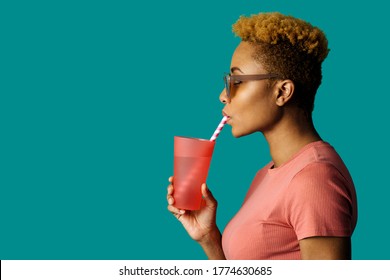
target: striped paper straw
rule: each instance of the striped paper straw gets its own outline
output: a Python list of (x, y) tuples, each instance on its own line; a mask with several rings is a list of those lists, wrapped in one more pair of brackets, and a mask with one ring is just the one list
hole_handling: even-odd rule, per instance
[(218, 126), (210, 139), (210, 141), (215, 141), (218, 136), (226, 123), (229, 117), (225, 116), (224, 116)]

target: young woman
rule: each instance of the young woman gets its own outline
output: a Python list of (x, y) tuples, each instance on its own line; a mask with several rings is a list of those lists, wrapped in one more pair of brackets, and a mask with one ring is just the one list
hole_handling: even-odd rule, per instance
[(236, 49), (231, 60), (231, 72), (224, 77), (225, 87), (220, 96), (220, 100), (224, 105), (223, 114), (229, 117), (228, 123), (232, 128), (232, 132), (235, 137), (240, 137), (261, 131), (269, 145), (272, 161), (258, 171), (248, 191), (242, 206), (226, 227), (222, 235), (216, 225), (217, 202), (205, 184), (201, 185), (204, 203), (199, 211), (186, 211), (174, 207), (174, 189), (172, 176), (167, 195), (168, 209), (182, 224), (190, 236), (201, 245), (209, 259), (351, 259), (351, 236), (357, 223), (357, 203), (354, 185), (351, 177), (341, 158), (330, 144), (321, 139), (313, 124), (312, 115), (315, 94), (321, 83), (322, 76), (321, 65), (328, 53), (327, 40), (323, 32), (305, 21), (278, 13), (262, 13), (248, 17), (241, 17), (233, 26), (234, 33), (241, 38), (241, 42)]

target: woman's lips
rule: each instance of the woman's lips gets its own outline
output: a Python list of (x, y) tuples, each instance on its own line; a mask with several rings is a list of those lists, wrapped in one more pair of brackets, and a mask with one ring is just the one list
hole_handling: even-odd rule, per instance
[(223, 116), (227, 117), (228, 118), (226, 122), (227, 123), (229, 123), (231, 119), (231, 118), (226, 112), (222, 111)]

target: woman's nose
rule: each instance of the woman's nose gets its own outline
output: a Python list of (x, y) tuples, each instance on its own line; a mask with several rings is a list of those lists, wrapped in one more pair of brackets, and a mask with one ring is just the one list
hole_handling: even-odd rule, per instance
[(219, 97), (219, 100), (224, 104), (228, 103), (228, 98), (226, 92), (226, 88), (224, 88)]

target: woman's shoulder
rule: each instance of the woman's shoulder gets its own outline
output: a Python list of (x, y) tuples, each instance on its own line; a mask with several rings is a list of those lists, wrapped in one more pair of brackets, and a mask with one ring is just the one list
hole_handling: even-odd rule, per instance
[[(331, 177), (343, 177), (349, 184), (353, 184), (350, 174), (342, 159), (333, 147), (328, 143), (324, 141), (317, 141), (309, 144), (304, 147), (289, 160), (289, 161), (277, 168), (271, 169), (268, 164), (268, 174), (276, 179), (281, 180), (287, 183), (293, 179), (296, 181), (301, 179), (310, 178), (314, 180), (318, 180), (322, 178)], [(264, 173), (266, 170), (259, 170), (260, 174)]]
[(315, 168), (319, 168), (323, 170), (327, 170), (327, 172), (331, 172), (337, 170), (342, 174), (348, 171), (342, 159), (333, 146), (327, 142), (323, 141), (316, 141), (305, 146), (301, 151), (297, 153), (289, 163), (289, 169), (293, 169), (296, 173), (308, 168), (315, 166)]
[(321, 172), (319, 173), (329, 176), (335, 176), (340, 175), (352, 184), (352, 180), (349, 172), (344, 162), (338, 153), (333, 146), (326, 142), (320, 141), (318, 144), (313, 146), (309, 159), (303, 167), (301, 172), (306, 171), (307, 174)]

